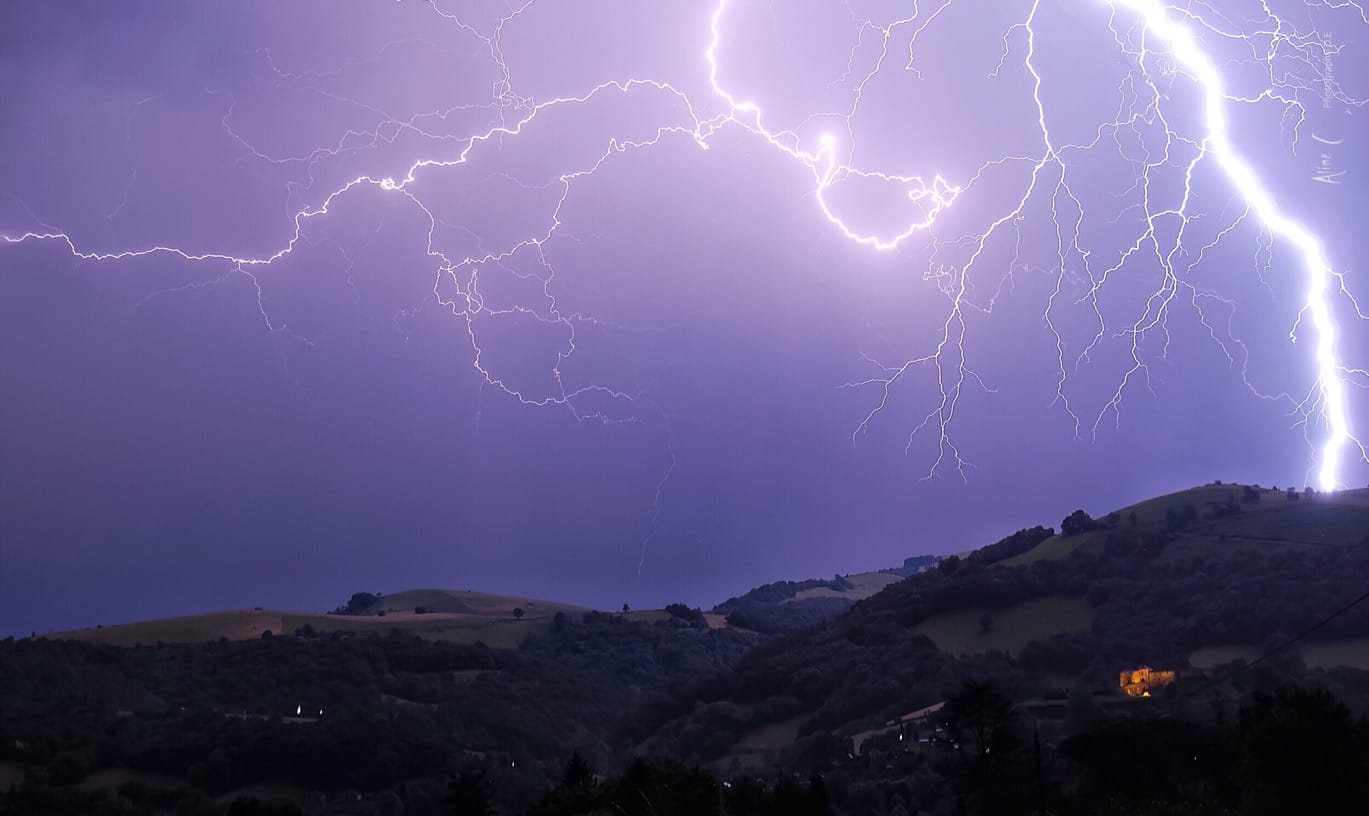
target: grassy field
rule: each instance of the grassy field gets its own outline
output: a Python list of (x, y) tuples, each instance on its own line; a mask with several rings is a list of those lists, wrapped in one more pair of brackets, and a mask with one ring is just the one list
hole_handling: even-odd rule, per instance
[(1082, 548), (1101, 549), (1106, 534), (1100, 530), (1066, 537), (1057, 535), (1047, 539), (1029, 551), (1004, 560), (998, 563), (1008, 566), (1016, 566), (1029, 565), (1037, 561), (1061, 559)]
[(1357, 638), (1304, 644), (1302, 651), (1304, 663), (1308, 668), (1330, 668), (1346, 666), (1369, 671), (1369, 638)]
[(427, 614), (397, 613), (379, 616), (341, 616), (265, 610), (222, 612), (55, 633), (49, 638), (77, 640), (121, 646), (150, 645), (156, 643), (199, 643), (222, 638), (241, 640), (259, 638), (266, 629), (276, 635), (289, 634), (308, 624), (317, 632), (350, 631), (360, 635), (398, 630), (430, 639), (466, 643), (482, 642), (493, 648), (516, 649), (531, 632), (550, 625), (550, 617), (517, 619), (476, 615), (444, 613)]
[[(959, 655), (977, 654), (993, 650), (1003, 651), (1015, 656), (1026, 644), (1038, 640), (1045, 640), (1056, 634), (1088, 631), (1092, 625), (1093, 613), (1083, 598), (1048, 597), (1033, 599), (1002, 610), (971, 608), (952, 611), (933, 616), (915, 627), (915, 631), (928, 636), (942, 652)], [(986, 613), (992, 618), (992, 629), (987, 632), (981, 632), (980, 619)]]
[(673, 616), (669, 613), (663, 610), (633, 610), (626, 613), (613, 613), (616, 617), (620, 617), (634, 622), (652, 624), (658, 622), (670, 620)]
[(1240, 660), (1250, 662), (1259, 656), (1260, 650), (1253, 646), (1247, 646), (1227, 644), (1203, 647), (1190, 652), (1188, 656), (1189, 663), (1196, 668), (1207, 670), (1213, 669)]
[(808, 717), (805, 713), (782, 721), (767, 724), (744, 735), (734, 747), (729, 755), (711, 763), (714, 768), (724, 773), (735, 758), (743, 769), (754, 770), (765, 766), (783, 749), (793, 744), (797, 737), (799, 728)]
[[(1128, 519), (1131, 513), (1136, 513), (1140, 524), (1164, 523), (1168, 511), (1181, 512), (1185, 506), (1191, 504), (1200, 509), (1211, 503), (1223, 504), (1229, 495), (1240, 501), (1243, 489), (1240, 485), (1225, 484), (1200, 486), (1145, 500), (1122, 508), (1116, 511), (1124, 520)], [(1272, 491), (1261, 491), (1262, 499), (1272, 494)]]
[[(224, 638), (235, 640), (259, 638), (267, 629), (275, 635), (289, 634), (307, 625), (320, 633), (350, 631), (361, 635), (398, 630), (430, 639), (466, 643), (482, 642), (493, 648), (515, 649), (533, 632), (546, 628), (558, 612), (580, 615), (586, 609), (568, 604), (472, 592), (441, 590), (412, 590), (385, 596), (375, 609), (386, 609), (386, 615), (345, 616), (275, 610), (235, 610), (60, 632), (48, 637), (129, 646), (140, 644), (202, 642)], [(417, 615), (413, 610), (419, 606), (442, 611)], [(516, 619), (513, 614), (514, 607), (525, 610), (522, 619)]]
[(1228, 518), (1212, 520), (1208, 535), (1223, 535), (1257, 540), (1319, 545), (1347, 546), (1361, 544), (1369, 533), (1369, 506), (1334, 503), (1331, 497), (1306, 497), (1297, 501), (1288, 501), (1286, 497), (1276, 496), (1262, 500), (1260, 507)]
[(800, 727), (809, 715), (798, 715), (785, 720), (765, 725), (746, 734), (737, 744), (737, 752), (777, 752), (790, 745), (796, 740)]
[[(1339, 667), (1348, 667), (1369, 670), (1369, 638), (1345, 639), (1304, 643), (1301, 648), (1302, 659), (1308, 668), (1329, 669)], [(1206, 647), (1195, 650), (1188, 655), (1189, 663), (1197, 668), (1208, 670), (1218, 668), (1239, 660), (1249, 663), (1260, 657), (1262, 653), (1259, 647), (1226, 644)]]
[[(1164, 523), (1167, 511), (1181, 512), (1188, 504), (1199, 510), (1200, 519), (1193, 527), (1205, 531), (1210, 524), (1213, 534), (1312, 543), (1360, 543), (1369, 531), (1369, 489), (1303, 495), (1298, 500), (1290, 501), (1284, 492), (1265, 488), (1259, 488), (1260, 502), (1242, 503), (1244, 485), (1209, 485), (1178, 492), (1139, 503), (1117, 511), (1124, 520), (1135, 511), (1141, 524)], [(1225, 518), (1210, 518), (1211, 507), (1225, 503), (1232, 498), (1242, 507), (1242, 512)]]
[(903, 579), (899, 576), (887, 573), (869, 572), (843, 576), (853, 587), (840, 591), (822, 587), (800, 591), (793, 597), (784, 601), (785, 603), (813, 598), (835, 597), (857, 601), (874, 595), (889, 585)]
[[(1226, 547), (1244, 544), (1259, 546), (1355, 545), (1362, 543), (1369, 532), (1369, 489), (1353, 490), (1302, 496), (1291, 502), (1284, 492), (1266, 488), (1259, 488), (1260, 502), (1242, 503), (1244, 486), (1237, 484), (1201, 486), (1136, 503), (1116, 511), (1126, 526), (1132, 513), (1142, 527), (1164, 526), (1169, 512), (1180, 513), (1189, 505), (1198, 511), (1198, 517), (1165, 555), (1174, 558), (1193, 555), (1195, 550), (1219, 543)], [(1107, 532), (1095, 531), (1081, 535), (1052, 537), (1031, 550), (1000, 562), (1008, 566), (1029, 565), (1037, 561), (1064, 558), (1084, 547), (1101, 549)], [(1237, 501), (1242, 512), (1222, 518), (1213, 517), (1213, 509), (1230, 501)]]
[(387, 614), (412, 611), (421, 606), (433, 612), (490, 616), (511, 616), (515, 607), (524, 609), (525, 617), (551, 617), (560, 612), (579, 614), (590, 610), (584, 607), (548, 601), (477, 592), (468, 590), (414, 589), (382, 596), (378, 602), (365, 612), (372, 615), (383, 609)]
[(279, 635), (283, 630), (283, 621), (290, 613), (274, 610), (235, 610), (60, 632), (47, 636), (54, 639), (68, 639), (124, 646), (139, 644), (202, 642), (224, 638), (239, 640), (260, 637), (265, 629)]

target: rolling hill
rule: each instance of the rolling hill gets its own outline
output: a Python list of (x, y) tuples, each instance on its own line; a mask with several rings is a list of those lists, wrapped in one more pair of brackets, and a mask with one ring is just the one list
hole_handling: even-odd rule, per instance
[[(1369, 489), (1322, 494), (1216, 483), (1143, 501), (1095, 518), (1079, 510), (1054, 527), (1032, 526), (960, 556), (912, 558), (899, 570), (766, 584), (704, 612), (682, 608), (605, 613), (543, 600), (439, 589), (356, 595), (334, 615), (253, 608), (66, 632), (0, 644), (0, 778), (24, 779), (36, 769), (57, 781), (59, 801), (89, 810), (94, 797), (124, 796), (101, 780), (153, 780), (146, 801), (194, 790), (217, 798), (196, 813), (216, 814), (242, 792), (285, 791), (301, 812), (375, 813), (386, 795), (412, 813), (439, 812), (445, 773), (477, 770), (512, 813), (557, 781), (565, 755), (576, 748), (602, 768), (623, 767), (633, 756), (663, 756), (722, 775), (828, 776), (837, 813), (944, 811), (955, 763), (903, 735), (936, 734), (947, 701), (971, 679), (1005, 691), (1020, 726), (1039, 736), (1048, 763), (1063, 762), (1071, 739), (1105, 723), (1220, 730), (1252, 694), (1292, 682), (1328, 690), (1356, 711), (1369, 711), (1369, 604), (1346, 605), (1369, 590)], [(1175, 672), (1177, 681), (1145, 700), (1120, 693), (1118, 674), (1144, 665)]]
[(823, 623), (843, 613), (856, 603), (875, 594), (901, 579), (900, 575), (891, 570), (836, 576), (832, 579), (812, 579), (801, 581), (780, 581), (764, 585), (716, 605), (711, 612), (734, 627), (770, 634), (792, 631)]
[[(580, 616), (587, 608), (562, 603), (468, 591), (424, 589), (382, 595), (349, 614), (329, 614), (259, 609), (226, 611), (59, 632), (48, 637), (122, 646), (162, 643), (200, 643), (225, 639), (232, 641), (260, 638), (268, 631), (273, 635), (292, 634), (306, 626), (318, 633), (349, 632), (360, 635), (398, 631), (430, 639), (470, 644), (483, 643), (494, 648), (514, 649), (521, 645), (531, 632), (545, 631), (558, 612)], [(523, 611), (515, 618), (515, 609)]]
[[(661, 726), (649, 748), (727, 766), (733, 758), (750, 766), (789, 766), (816, 751), (835, 758), (841, 737), (880, 728), (880, 724), (936, 703), (963, 677), (990, 677), (1031, 697), (1053, 688), (1061, 700), (1073, 689), (1115, 695), (1119, 670), (1144, 665), (1207, 673), (1237, 661), (1252, 662), (1369, 589), (1369, 489), (1327, 494), (1279, 491), (1240, 485), (1208, 485), (1136, 503), (1095, 520), (1081, 511), (1065, 521), (1069, 535), (1040, 527), (1020, 531), (994, 544), (942, 561), (937, 568), (889, 585), (828, 623), (790, 633), (753, 651), (738, 665), (727, 693), (698, 701), (692, 714)], [(1369, 603), (1337, 616), (1279, 654), (1279, 671), (1333, 682), (1369, 707), (1369, 688), (1342, 672), (1369, 664)], [(723, 748), (720, 729), (733, 735), (731, 747)], [(777, 744), (775, 734), (793, 735)]]

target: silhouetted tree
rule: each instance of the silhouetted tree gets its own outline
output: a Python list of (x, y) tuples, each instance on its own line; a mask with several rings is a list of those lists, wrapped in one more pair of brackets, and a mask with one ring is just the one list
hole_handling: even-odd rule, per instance
[(958, 691), (948, 696), (943, 714), (948, 732), (956, 739), (965, 758), (959, 769), (957, 782), (961, 793), (979, 814), (1021, 813), (1013, 809), (1025, 791), (1011, 784), (1012, 766), (1011, 762), (1016, 745), (1013, 729), (1015, 710), (1010, 698), (990, 683), (968, 679)]
[(517, 619), (521, 619), (525, 614), (525, 610), (520, 607), (514, 607), (512, 615)]
[(631, 816), (720, 816), (721, 804), (719, 786), (710, 774), (697, 768), (692, 769), (672, 760), (646, 760), (638, 758), (631, 763), (606, 798), (610, 812)]
[(691, 624), (695, 626), (705, 626), (706, 622), (702, 611), (698, 609), (693, 609), (682, 603), (672, 603), (665, 606), (665, 611), (673, 617)]
[(579, 751), (575, 750), (565, 765), (560, 786), (561, 790), (586, 790), (594, 786), (594, 776), (593, 771), (587, 760), (581, 755)]
[(1258, 693), (1240, 715), (1238, 730), (1241, 741), (1240, 781), (1243, 794), (1242, 813), (1257, 816), (1302, 813), (1369, 813), (1369, 760), (1364, 723), (1355, 724), (1349, 709), (1324, 690), (1282, 688), (1272, 694)]
[(364, 592), (353, 593), (347, 604), (334, 610), (332, 614), (353, 615), (362, 615), (367, 613), (371, 607), (378, 603), (380, 598), (379, 594), (375, 594)]
[(1097, 528), (1098, 524), (1091, 516), (1082, 509), (1078, 509), (1062, 520), (1061, 527), (1061, 534), (1066, 536), (1083, 533)]
[(1014, 706), (1010, 698), (990, 683), (976, 680), (966, 680), (958, 691), (948, 696), (945, 707), (945, 717), (947, 729), (969, 739), (974, 752), (980, 756), (988, 754), (998, 742), (1006, 738), (1014, 716)]
[(1121, 719), (1105, 726), (1098, 726), (1060, 742), (1060, 755), (1076, 766), (1078, 784), (1073, 796), (1076, 813), (1229, 814), (1235, 791), (1230, 779), (1234, 753), (1227, 734), (1174, 718)]
[(806, 786), (792, 779), (785, 778), (776, 783), (772, 791), (767, 795), (763, 792), (758, 796), (753, 795), (746, 813), (782, 814), (786, 816), (827, 816), (832, 812), (825, 784), (820, 777), (814, 776)]
[(449, 781), (447, 797), (444, 801), (446, 816), (491, 816), (494, 812), (486, 786), (483, 772), (463, 772)]

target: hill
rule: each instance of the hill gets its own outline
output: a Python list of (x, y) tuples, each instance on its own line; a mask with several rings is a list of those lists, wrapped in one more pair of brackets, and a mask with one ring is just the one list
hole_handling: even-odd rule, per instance
[[(694, 701), (691, 713), (661, 724), (648, 749), (727, 766), (734, 760), (778, 768), (839, 763), (845, 739), (938, 702), (965, 677), (991, 678), (1026, 701), (1047, 693), (1062, 701), (1072, 693), (1116, 695), (1118, 672), (1142, 665), (1185, 671), (1214, 668), (1231, 660), (1254, 660), (1369, 589), (1369, 490), (1331, 494), (1295, 493), (1237, 485), (1209, 485), (1139, 503), (1094, 519), (1081, 510), (1063, 521), (1060, 534), (1045, 526), (1026, 529), (963, 556), (943, 559), (936, 568), (890, 585), (825, 625), (791, 633), (751, 651), (726, 682)], [(1278, 670), (1293, 678), (1314, 677), (1369, 707), (1369, 683), (1349, 668), (1366, 663), (1369, 603), (1332, 619), (1279, 656)], [(758, 759), (756, 735), (792, 734), (791, 740)], [(1057, 702), (1053, 715), (1063, 719), (1065, 706)]]
[(291, 634), (304, 629), (322, 634), (344, 632), (362, 635), (395, 631), (437, 640), (471, 644), (480, 643), (496, 648), (515, 649), (532, 633), (545, 631), (557, 613), (579, 616), (590, 610), (570, 604), (468, 591), (423, 589), (380, 595), (357, 593), (349, 604), (338, 609), (349, 614), (330, 614), (259, 609), (226, 611), (59, 632), (48, 637), (122, 646), (149, 645), (160, 643), (200, 643), (225, 639), (232, 641), (259, 638), (269, 631), (274, 635)]
[[(572, 749), (606, 773), (599, 791), (707, 789), (724, 775), (713, 800), (740, 803), (727, 814), (807, 811), (759, 808), (797, 778), (825, 780), (803, 795), (826, 798), (838, 814), (1026, 812), (1023, 803), (987, 805), (981, 792), (1056, 791), (1062, 812), (1108, 812), (1089, 791), (1106, 791), (1121, 809), (1130, 791), (1154, 795), (1160, 780), (1174, 780), (1173, 801), (1203, 790), (1212, 801), (1180, 812), (1236, 812), (1233, 771), (1252, 706), (1301, 706), (1330, 724), (1369, 710), (1369, 604), (1349, 605), (1369, 588), (1369, 490), (1322, 494), (1213, 483), (1093, 516), (1080, 510), (1053, 526), (1032, 526), (960, 556), (907, 562), (901, 570), (767, 584), (703, 612), (682, 606), (611, 614), (540, 600), (446, 590), (356, 594), (333, 614), (244, 610), (82, 630), (55, 638), (0, 642), (0, 778), (24, 780), (14, 812), (179, 812), (220, 816), (232, 800), (269, 792), (302, 813), (438, 813), (452, 773), (474, 774), (508, 813), (522, 812), (554, 786)], [(550, 792), (535, 816), (588, 814), (589, 793)], [(967, 708), (1003, 718), (993, 755), (964, 725)], [(1127, 696), (1118, 676), (1143, 666), (1159, 670), (1153, 696)], [(1320, 731), (1270, 739), (1315, 753), (1330, 737)], [(1311, 696), (1258, 697), (1289, 683), (1320, 689)], [(1035, 773), (1021, 761), (1034, 737), (1041, 741)], [(1202, 764), (1173, 764), (1175, 745)], [(665, 765), (628, 764), (643, 755), (669, 758)]]
[(857, 602), (873, 595), (901, 579), (894, 571), (862, 573), (844, 576), (838, 575), (829, 580), (780, 581), (764, 585), (716, 605), (711, 613), (724, 617), (728, 624), (748, 630), (770, 634), (800, 630), (832, 619), (843, 613)]
[[(378, 797), (402, 802), (405, 813), (441, 813), (448, 774), (454, 770), (478, 771), (502, 806), (520, 811), (559, 778), (561, 762), (575, 749), (603, 768), (623, 763), (638, 707), (691, 679), (726, 672), (754, 643), (756, 636), (707, 626), (698, 610), (650, 622), (536, 601), (523, 621), (504, 616), (509, 599), (452, 593), (477, 612), (306, 615), (258, 610), (212, 614), (83, 631), (84, 638), (0, 640), (0, 777), (19, 789), (18, 805), (0, 793), (0, 813), (285, 813), (374, 814)], [(489, 643), (491, 632), (525, 630), (517, 642)], [(274, 799), (281, 810), (253, 810), (250, 797)], [(395, 594), (403, 603), (436, 597), (428, 592)], [(284, 632), (265, 637), (252, 631), (284, 624)], [(149, 638), (126, 646), (113, 645), (126, 637)]]

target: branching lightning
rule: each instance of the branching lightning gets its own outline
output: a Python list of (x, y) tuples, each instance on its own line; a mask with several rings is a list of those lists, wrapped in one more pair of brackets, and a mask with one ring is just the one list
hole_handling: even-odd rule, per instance
[[(932, 370), (937, 390), (907, 439), (930, 433), (935, 444), (927, 476), (968, 467), (951, 434), (966, 387), (991, 388), (973, 365), (964, 340), (1027, 263), (1020, 249), (1027, 228), (1054, 236), (1054, 287), (1041, 318), (1056, 347), (1056, 398), (1080, 435), (1097, 433), (1105, 421), (1119, 422), (1125, 395), (1151, 381), (1146, 339), (1162, 337), (1161, 356), (1169, 351), (1168, 315), (1187, 305), (1244, 377), (1249, 359), (1228, 326), (1235, 301), (1194, 283), (1193, 271), (1242, 229), (1257, 231), (1254, 274), (1264, 281), (1277, 251), (1292, 251), (1306, 282), (1305, 306), (1289, 337), (1297, 341), (1303, 316), (1311, 329), (1315, 381), (1302, 397), (1254, 391), (1263, 398), (1287, 401), (1313, 446), (1316, 482), (1325, 490), (1341, 486), (1347, 456), (1369, 457), (1353, 430), (1349, 387), (1369, 387), (1369, 373), (1344, 361), (1336, 305), (1366, 319), (1315, 232), (1286, 211), (1231, 135), (1231, 107), (1258, 104), (1280, 105), (1294, 147), (1305, 117), (1304, 95), (1328, 93), (1344, 107), (1360, 104), (1333, 82), (1323, 84), (1316, 68), (1330, 45), (1261, 2), (1252, 22), (1227, 16), (1212, 1), (1094, 0), (1114, 36), (1103, 50), (1130, 63), (1114, 109), (1100, 118), (1089, 142), (1065, 143), (1055, 137), (1037, 48), (1044, 0), (1012, 0), (1013, 21), (1002, 33), (1002, 51), (987, 72), (994, 78), (1020, 63), (1035, 111), (1034, 152), (994, 157), (965, 179), (885, 171), (858, 150), (859, 119), (874, 81), (897, 70), (926, 83), (920, 51), (962, 0), (912, 1), (907, 15), (883, 22), (853, 16), (857, 31), (845, 72), (830, 84), (850, 103), (786, 127), (773, 124), (764, 104), (735, 89), (737, 69), (728, 63), (730, 17), (740, 0), (716, 0), (697, 28), (705, 84), (648, 77), (608, 78), (576, 95), (539, 100), (517, 92), (502, 43), (505, 30), (531, 11), (537, 0), (523, 0), (491, 25), (477, 26), (432, 0), (427, 8), (462, 37), (474, 37), (497, 74), (488, 100), (401, 118), (354, 100), (378, 119), (371, 131), (348, 130), (329, 145), (285, 157), (260, 150), (233, 128), (235, 102), (230, 98), (221, 125), (254, 161), (314, 168), (323, 162), (415, 136), (434, 152), (412, 159), (403, 175), (359, 174), (293, 214), (290, 239), (273, 252), (256, 256), (164, 244), (102, 252), (86, 250), (80, 237), (50, 226), (0, 235), (5, 243), (56, 242), (78, 259), (111, 263), (162, 254), (214, 269), (213, 278), (169, 290), (217, 285), (234, 277), (251, 283), (267, 330), (295, 334), (289, 325), (273, 318), (263, 293), (273, 266), (309, 242), (309, 225), (325, 220), (336, 202), (365, 188), (402, 197), (427, 229), (425, 252), (433, 273), (432, 299), (465, 325), (475, 370), (487, 385), (524, 404), (562, 407), (581, 420), (656, 423), (669, 443), (669, 423), (646, 387), (567, 383), (562, 367), (577, 353), (577, 329), (603, 320), (559, 306), (554, 240), (568, 238), (561, 219), (578, 183), (617, 158), (678, 138), (708, 150), (724, 132), (756, 138), (811, 175), (813, 198), (825, 223), (854, 245), (878, 252), (927, 253), (926, 278), (948, 305), (934, 345), (897, 363), (876, 362), (873, 376), (845, 384), (877, 395), (853, 432), (858, 437), (895, 402), (895, 388), (915, 371)], [(433, 173), (488, 159), (503, 141), (515, 140), (542, 117), (612, 96), (651, 99), (653, 119), (645, 138), (612, 138), (589, 160), (535, 186), (557, 195), (550, 218), (539, 231), (507, 244), (464, 255), (449, 251), (437, 234), (444, 224), (417, 182)], [(1141, 230), (1118, 251), (1092, 246), (1085, 234), (1086, 205), (1077, 180), (1080, 156), (1112, 148), (1136, 170), (1125, 210), (1139, 213)], [(480, 321), (515, 314), (560, 330), (549, 392), (533, 393), (487, 363)], [(913, 213), (897, 228), (875, 230), (834, 202), (833, 193), (847, 184), (873, 184), (898, 191)], [(1106, 342), (1119, 339), (1129, 346), (1130, 363), (1096, 411), (1084, 411), (1070, 381)], [(977, 230), (944, 235), (943, 220), (986, 180), (1008, 169), (1024, 170), (1025, 185), (994, 203)], [(1121, 327), (1107, 318), (1099, 297), (1114, 281), (1143, 266), (1160, 270), (1160, 284)], [(481, 273), (531, 258), (540, 296), (516, 306), (489, 304)], [(1263, 72), (1267, 84), (1257, 94), (1233, 94), (1221, 63), (1207, 49), (1210, 41), (1249, 52), (1240, 64)], [(1208, 165), (1218, 167), (1234, 200), (1234, 217), (1195, 211), (1195, 178)], [(1082, 306), (1092, 316), (1092, 341), (1073, 349), (1057, 326), (1063, 309)], [(1193, 114), (1170, 100), (1175, 83), (1185, 83), (1200, 96), (1199, 124), (1181, 127), (1172, 120)], [(437, 127), (459, 112), (484, 111), (491, 123), (458, 138)], [(1353, 0), (1306, 0), (1309, 7), (1353, 15), (1369, 26), (1369, 15)], [(1184, 180), (1178, 201), (1160, 195), (1156, 178), (1178, 167)], [(672, 448), (669, 464), (656, 488), (649, 541), (656, 536), (662, 490), (677, 462)], [(1191, 236), (1204, 217), (1226, 218), (1213, 237), (1201, 242)], [(268, 67), (279, 79), (306, 83), (328, 71), (289, 75), (267, 56)], [(992, 255), (990, 245), (1004, 239), (1019, 249), (1006, 265)], [(1050, 208), (1048, 223), (1032, 225), (1029, 208), (1040, 203)], [(939, 157), (925, 156), (917, 164), (935, 169)], [(377, 58), (407, 43), (384, 43)], [(838, 127), (811, 135), (820, 120)], [(1150, 147), (1156, 132), (1163, 134), (1161, 150)]]
[(1166, 44), (1181, 67), (1202, 89), (1206, 133), (1201, 154), (1213, 156), (1247, 205), (1248, 210), (1271, 235), (1294, 246), (1307, 277), (1306, 313), (1310, 316), (1315, 332), (1316, 387), (1320, 394), (1320, 409), (1327, 425), (1327, 436), (1321, 449), (1318, 479), (1321, 489), (1331, 490), (1341, 487), (1341, 463), (1347, 447), (1356, 446), (1363, 457), (1365, 448), (1351, 433), (1346, 391), (1347, 377), (1353, 374), (1342, 361), (1337, 346), (1337, 327), (1330, 300), (1337, 277), (1319, 239), (1307, 227), (1284, 214), (1256, 172), (1231, 141), (1226, 106), (1234, 100), (1227, 94), (1219, 71), (1178, 17), (1155, 0), (1119, 0), (1119, 4), (1142, 15), (1146, 28)]

